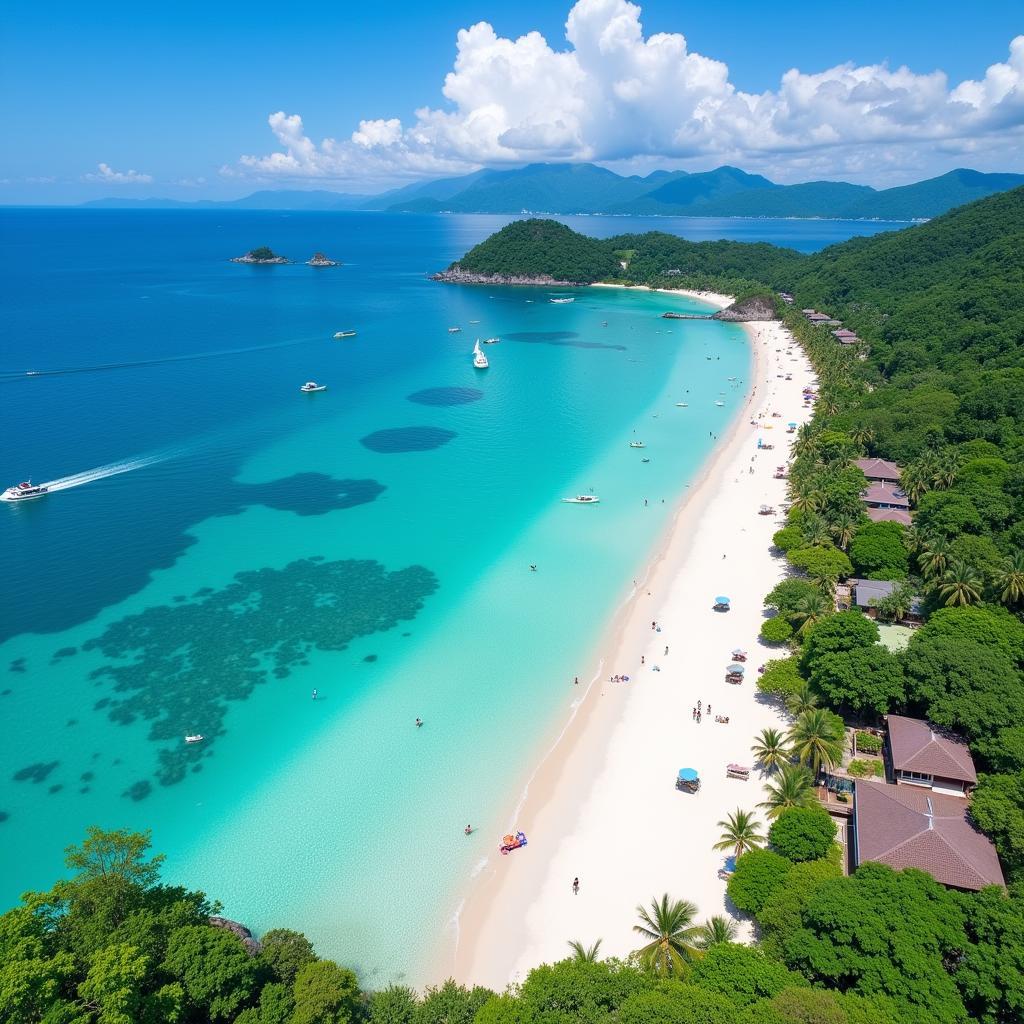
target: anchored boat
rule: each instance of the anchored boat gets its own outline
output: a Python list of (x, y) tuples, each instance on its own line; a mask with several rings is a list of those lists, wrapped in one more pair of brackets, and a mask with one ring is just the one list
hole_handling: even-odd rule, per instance
[(300, 386), (300, 392), (307, 393), (321, 392), (327, 389), (327, 385), (321, 385), (314, 381), (309, 381)]

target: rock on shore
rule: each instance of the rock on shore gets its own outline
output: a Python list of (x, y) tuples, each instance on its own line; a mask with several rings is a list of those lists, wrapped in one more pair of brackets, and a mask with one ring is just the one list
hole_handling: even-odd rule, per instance
[(712, 315), (712, 319), (734, 322), (769, 321), (778, 319), (773, 299), (766, 296), (756, 295), (721, 310)]
[(210, 926), (226, 930), (237, 936), (251, 955), (255, 956), (260, 952), (261, 946), (260, 942), (254, 938), (250, 930), (243, 925), (230, 919), (219, 916), (212, 916), (207, 920)]
[(577, 287), (584, 285), (580, 282), (560, 280), (547, 275), (514, 275), (477, 273), (463, 270), (457, 263), (446, 270), (432, 275), (431, 280), (449, 283), (466, 284), (553, 286), (558, 287)]

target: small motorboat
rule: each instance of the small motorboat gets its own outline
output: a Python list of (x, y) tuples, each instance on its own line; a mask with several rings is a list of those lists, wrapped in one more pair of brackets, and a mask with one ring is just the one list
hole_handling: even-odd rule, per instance
[(636, 449), (642, 449), (646, 447), (645, 443), (639, 440), (629, 441), (629, 447)]
[(480, 323), (481, 321), (477, 319), (478, 320), (470, 320), (469, 323), (471, 325), (476, 325)]
[(448, 333), (452, 334), (461, 332), (462, 328), (459, 326), (453, 326), (448, 328)]
[(496, 344), (500, 342), (500, 337), (492, 337), (484, 340), (483, 344), (489, 345)]
[(650, 459), (648, 458), (644, 458), (640, 461), (642, 461), (642, 463), (649, 463), (650, 461)]
[(506, 855), (515, 850), (527, 846), (527, 838), (522, 831), (518, 831), (514, 834), (506, 834), (503, 838), (499, 850), (502, 855)]
[(336, 332), (333, 336), (335, 340), (340, 339), (348, 338), (356, 336), (357, 331), (353, 330), (345, 330)]
[(201, 742), (206, 738), (201, 734), (193, 734), (191, 735), (186, 735), (184, 738), (186, 744), (193, 744)]
[(720, 400), (716, 400), (714, 404), (718, 407), (723, 407), (725, 403), (724, 402)]
[(595, 495), (576, 495), (578, 496), (561, 499), (563, 503), (584, 504), (595, 504), (600, 501), (599, 497)]
[(675, 407), (684, 408), (688, 408), (688, 403), (684, 402), (677, 402)]
[(11, 502), (25, 500), (40, 497), (48, 493), (49, 489), (47, 485), (33, 485), (30, 480), (20, 483), (5, 490), (1, 496), (3, 500)]
[(325, 385), (321, 385), (314, 381), (308, 381), (300, 387), (300, 391), (304, 393), (312, 393), (325, 391), (328, 387)]
[(573, 303), (576, 299), (573, 297), (555, 297), (548, 300), (552, 303), (557, 304), (566, 304)]
[(489, 362), (486, 356), (481, 349), (479, 339), (476, 340), (473, 352), (473, 364), (476, 369), (485, 369), (489, 367)]

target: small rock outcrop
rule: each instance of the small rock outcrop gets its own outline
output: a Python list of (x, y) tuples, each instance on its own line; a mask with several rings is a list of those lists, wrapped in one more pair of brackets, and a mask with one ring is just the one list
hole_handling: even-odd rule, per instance
[(315, 252), (311, 259), (307, 261), (307, 265), (314, 267), (334, 267), (339, 265), (339, 261), (330, 260), (323, 252)]
[(277, 255), (268, 247), (263, 246), (249, 251), (244, 256), (232, 258), (231, 262), (246, 264), (272, 265), (289, 263), (288, 259), (282, 256)]
[(240, 939), (250, 955), (255, 956), (261, 951), (261, 943), (254, 938), (250, 930), (238, 922), (219, 916), (211, 916), (208, 920), (209, 926), (223, 929), (230, 932)]
[(738, 322), (769, 321), (778, 318), (773, 299), (769, 296), (755, 295), (736, 303), (712, 315), (712, 319), (723, 321)]
[(458, 264), (454, 264), (446, 270), (432, 275), (431, 280), (449, 283), (466, 284), (513, 285), (531, 285), (565, 287), (583, 286), (581, 282), (562, 280), (546, 275), (515, 275), (478, 273), (464, 270)]

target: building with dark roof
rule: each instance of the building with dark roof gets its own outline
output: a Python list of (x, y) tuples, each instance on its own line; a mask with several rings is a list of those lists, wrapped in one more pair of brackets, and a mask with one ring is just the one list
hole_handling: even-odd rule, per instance
[(869, 507), (889, 509), (898, 509), (909, 510), (909, 500), (907, 495), (900, 486), (888, 483), (872, 481), (861, 495), (862, 501)]
[(947, 795), (965, 796), (978, 781), (972, 757), (965, 741), (940, 731), (929, 722), (897, 715), (888, 715), (887, 720), (887, 755), (896, 783), (928, 788)]
[(902, 468), (893, 462), (876, 458), (856, 459), (855, 464), (864, 474), (868, 481), (892, 483), (897, 484), (901, 481)]
[(868, 507), (865, 511), (869, 519), (873, 522), (895, 522), (904, 526), (908, 526), (912, 525), (912, 519), (909, 511), (902, 509)]
[(944, 795), (913, 786), (900, 786), (868, 781), (856, 781), (852, 828), (851, 860), (854, 867), (869, 861), (883, 863), (897, 870), (916, 868), (926, 872), (943, 885), (962, 890), (976, 891), (990, 885), (1004, 885), (1003, 875), (993, 843), (973, 825), (969, 817), (969, 803), (961, 798)]

